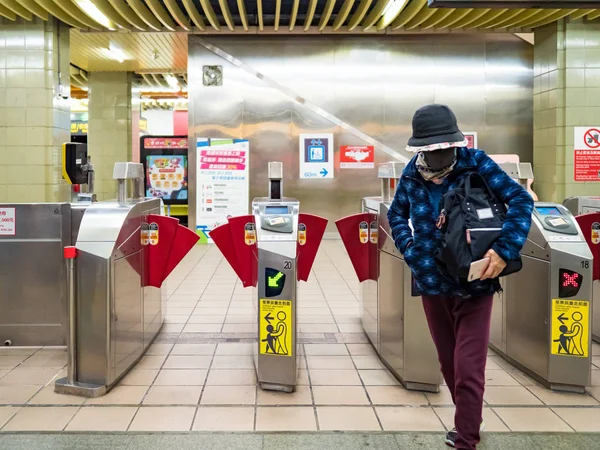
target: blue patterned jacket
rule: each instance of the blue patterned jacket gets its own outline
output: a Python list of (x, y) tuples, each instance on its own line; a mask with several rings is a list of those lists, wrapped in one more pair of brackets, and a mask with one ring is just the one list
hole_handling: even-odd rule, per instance
[[(456, 285), (441, 274), (437, 269), (434, 258), (435, 252), (440, 245), (441, 232), (436, 228), (437, 210), (432, 204), (432, 199), (424, 181), (415, 166), (416, 156), (407, 165), (401, 178), (388, 214), (388, 218), (392, 231), (392, 236), (399, 251), (404, 254), (405, 260), (411, 269), (419, 292), (424, 295), (449, 295), (465, 297), (492, 294), (499, 284), (491, 280), (473, 282), (466, 285)], [(465, 170), (475, 170), (484, 177), (489, 186), (500, 200), (509, 206), (502, 230), (502, 236), (492, 247), (503, 260), (508, 261), (517, 259), (529, 233), (533, 204), (533, 200), (529, 193), (513, 180), (490, 158), (483, 151), (463, 148), (458, 150), (456, 167), (448, 177), (448, 189), (452, 189)], [(409, 218), (414, 229), (414, 234), (409, 225)]]

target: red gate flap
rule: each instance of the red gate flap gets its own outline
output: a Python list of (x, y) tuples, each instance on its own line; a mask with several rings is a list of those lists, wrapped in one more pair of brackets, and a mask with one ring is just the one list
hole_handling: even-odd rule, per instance
[(238, 263), (239, 272), (238, 275), (244, 287), (256, 286), (257, 258), (256, 231), (255, 219), (253, 215), (245, 215), (241, 216), (228, 218), (230, 229), (231, 241)]
[(163, 282), (171, 273), (175, 268), (197, 243), (200, 238), (197, 233), (179, 224), (175, 235), (171, 252), (169, 256), (163, 277)]
[(590, 213), (581, 215), (575, 217), (580, 227), (593, 256), (593, 280), (600, 280), (600, 213)]
[(328, 220), (322, 217), (309, 214), (299, 213), (299, 225), (297, 245), (297, 281), (308, 281), (310, 273), (321, 242), (327, 226)]
[(233, 243), (233, 239), (230, 228), (230, 224), (226, 223), (211, 230), (210, 235), (212, 240), (219, 249), (238, 277), (241, 279), (238, 261)]
[(356, 274), (360, 282), (367, 280), (372, 278), (370, 259), (370, 252), (369, 227), (372, 215), (368, 213), (362, 213), (345, 217), (336, 221), (336, 226), (353, 265)]
[(148, 231), (149, 235), (149, 245), (146, 246), (147, 254), (147, 265), (146, 265), (148, 276), (147, 281), (147, 285), (160, 288), (164, 279), (165, 269), (173, 246), (173, 242), (179, 223), (178, 219), (165, 216), (151, 214), (147, 216)]

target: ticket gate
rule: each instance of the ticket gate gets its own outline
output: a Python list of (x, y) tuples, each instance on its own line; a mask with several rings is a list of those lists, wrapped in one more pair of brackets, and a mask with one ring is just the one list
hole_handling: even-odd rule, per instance
[(388, 221), (387, 214), (404, 164), (393, 162), (381, 164), (378, 169), (378, 176), (382, 183), (381, 197), (364, 197), (362, 213), (346, 217), (337, 221), (336, 225), (361, 285), (360, 296), (363, 328), (383, 363), (407, 389), (437, 392), (442, 380), (436, 350), (430, 335), (421, 300), (414, 288), (411, 271), (405, 262), (403, 256), (396, 248)]
[(262, 389), (291, 392), (295, 390), (299, 365), (298, 357), (297, 309), (298, 305), (297, 282), (307, 280), (327, 225), (327, 219), (299, 212), (300, 204), (296, 199), (283, 197), (283, 163), (270, 162), (268, 166), (268, 197), (254, 199), (252, 203), (252, 215), (229, 218), (228, 223), (211, 230), (210, 236), (233, 268), (245, 287), (253, 287), (254, 291), (257, 322), (257, 344), (255, 348), (255, 361), (258, 383)]
[(490, 346), (503, 357), (552, 389), (561, 391), (582, 392), (590, 382), (591, 365), (592, 271), (592, 255), (580, 228), (572, 214), (561, 204), (536, 202), (532, 219), (532, 226), (526, 243), (522, 251), (523, 269), (517, 273), (502, 279), (503, 292), (495, 296), (491, 327)]
[(567, 198), (562, 204), (575, 216), (591, 250), (594, 257), (593, 271), (593, 314), (592, 339), (597, 342), (600, 342), (600, 197), (586, 196)]

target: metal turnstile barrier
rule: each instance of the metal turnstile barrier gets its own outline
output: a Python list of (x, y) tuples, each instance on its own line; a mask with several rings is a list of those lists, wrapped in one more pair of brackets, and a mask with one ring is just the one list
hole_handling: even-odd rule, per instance
[(592, 256), (581, 230), (572, 214), (560, 204), (536, 202), (532, 219), (532, 226), (526, 243), (522, 251), (523, 269), (517, 273), (502, 279), (503, 292), (495, 296), (491, 327), (490, 346), (503, 357), (552, 389), (565, 391), (582, 392), (590, 382), (591, 368), (592, 268)]
[(600, 197), (596, 196), (580, 196), (566, 199), (563, 204), (577, 219), (594, 257), (593, 290), (593, 316), (592, 337), (594, 341), (600, 342)]
[(290, 392), (295, 390), (299, 365), (298, 356), (297, 306), (298, 302), (297, 285), (299, 281), (307, 281), (328, 221), (323, 218), (299, 212), (300, 204), (296, 199), (283, 197), (283, 168), (280, 162), (270, 162), (268, 166), (269, 188), (269, 197), (253, 199), (251, 215), (229, 218), (228, 223), (211, 230), (210, 236), (233, 268), (245, 287), (254, 287), (257, 343), (255, 350), (255, 364), (259, 386), (263, 389)]
[(407, 389), (437, 392), (442, 380), (436, 350), (429, 332), (420, 296), (414, 291), (412, 274), (401, 253), (396, 249), (387, 218), (387, 214), (403, 169), (403, 164), (393, 162), (381, 164), (378, 169), (378, 176), (381, 180), (381, 197), (365, 197), (362, 201), (362, 213), (338, 220), (336, 224), (361, 285), (360, 296), (363, 329), (384, 364)]

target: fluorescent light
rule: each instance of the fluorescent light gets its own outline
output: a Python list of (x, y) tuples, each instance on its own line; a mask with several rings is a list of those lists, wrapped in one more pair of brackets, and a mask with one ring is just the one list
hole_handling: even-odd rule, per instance
[(408, 0), (389, 0), (387, 4), (382, 13), (382, 18), (383, 24), (377, 28), (381, 29), (386, 27), (395, 19), (405, 6)]
[(108, 52), (112, 59), (114, 59), (121, 63), (124, 62), (127, 57), (121, 49), (111, 42), (109, 45)]
[(176, 77), (171, 74), (169, 74), (164, 77), (168, 84), (171, 88), (175, 89), (179, 88), (179, 83)]
[(110, 19), (103, 13), (98, 8), (93, 2), (92, 0), (74, 0), (77, 6), (87, 15), (95, 21), (103, 26), (112, 30), (117, 29)]

